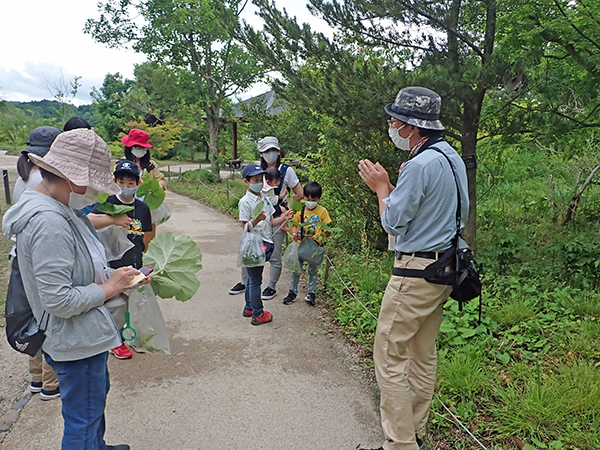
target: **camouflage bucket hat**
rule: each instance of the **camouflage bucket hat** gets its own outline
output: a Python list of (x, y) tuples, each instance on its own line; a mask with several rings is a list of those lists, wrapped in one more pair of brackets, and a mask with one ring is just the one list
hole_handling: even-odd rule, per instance
[(441, 97), (436, 93), (429, 89), (421, 87), (406, 87), (399, 91), (394, 103), (390, 103), (385, 106), (385, 112), (389, 115), (405, 123), (425, 129), (438, 130), (445, 130), (439, 119), (441, 104)]

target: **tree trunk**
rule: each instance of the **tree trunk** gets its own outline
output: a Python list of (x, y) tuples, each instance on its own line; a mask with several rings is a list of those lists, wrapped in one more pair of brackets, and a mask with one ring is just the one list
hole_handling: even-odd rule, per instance
[(209, 155), (211, 170), (215, 175), (215, 179), (217, 182), (220, 181), (220, 171), (219, 162), (217, 156), (218, 152), (217, 145), (219, 125), (218, 118), (212, 117), (209, 114), (207, 117), (207, 125), (209, 133)]
[[(463, 159), (471, 156), (475, 159), (476, 155), (478, 125), (484, 93), (478, 92), (473, 92), (473, 95), (463, 101), (464, 115), (464, 125), (461, 144)], [(476, 221), (477, 213), (476, 196), (477, 190), (476, 167), (470, 167), (467, 163), (468, 194), (469, 196), (469, 212), (464, 232), (465, 238), (474, 252), (476, 253), (477, 244), (476, 237)]]
[(571, 199), (568, 206), (566, 215), (563, 221), (563, 226), (569, 225), (574, 219), (575, 214), (579, 203), (584, 192), (591, 183), (596, 175), (600, 170), (600, 163), (594, 167), (594, 168), (584, 183), (576, 190)]

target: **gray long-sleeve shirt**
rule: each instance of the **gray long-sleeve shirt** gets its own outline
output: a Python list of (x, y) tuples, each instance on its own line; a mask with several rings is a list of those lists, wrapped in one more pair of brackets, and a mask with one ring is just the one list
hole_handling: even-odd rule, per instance
[[(457, 198), (455, 179), (445, 157), (434, 150), (427, 148), (405, 163), (400, 172), (396, 186), (388, 198), (383, 200), (387, 207), (381, 218), (382, 226), (387, 233), (396, 237), (395, 250), (406, 253), (432, 251), (443, 251), (450, 247), (452, 239), (456, 232), (456, 220)], [(461, 197), (461, 229), (465, 224), (469, 208), (466, 168), (462, 159), (448, 143), (441, 141), (431, 146), (442, 150), (452, 162), (456, 175)]]
[[(118, 328), (105, 305), (105, 294), (101, 287), (94, 283), (95, 273), (93, 261), (85, 242), (69, 214), (65, 211), (66, 207), (50, 197), (32, 190), (27, 190), (23, 194), (20, 202), (9, 209), (3, 219), (3, 233), (8, 236), (16, 233), (18, 260), (26, 294), (36, 320), (39, 324), (44, 310), (50, 315), (42, 349), (56, 361), (71, 361), (86, 358), (104, 352), (121, 344)], [(85, 219), (87, 227), (92, 225)]]

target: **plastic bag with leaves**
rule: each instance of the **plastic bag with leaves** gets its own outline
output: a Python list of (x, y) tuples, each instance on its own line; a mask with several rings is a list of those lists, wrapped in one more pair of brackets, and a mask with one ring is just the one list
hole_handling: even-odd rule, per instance
[(170, 346), (167, 328), (155, 294), (150, 285), (144, 285), (129, 293), (129, 306), (130, 320), (129, 325), (136, 331), (136, 335), (134, 339), (128, 342), (136, 352), (170, 355)]
[(155, 225), (159, 225), (164, 223), (171, 218), (172, 214), (170, 210), (166, 204), (162, 203), (159, 207), (151, 211), (152, 221)]
[(298, 244), (296, 241), (292, 241), (287, 247), (282, 258), (283, 263), (291, 270), (296, 273), (301, 272), (301, 264), (298, 253)]
[(127, 251), (134, 247), (133, 242), (128, 239), (128, 229), (121, 226), (113, 225), (108, 226), (97, 230), (97, 234), (106, 251), (107, 261), (120, 260)]
[(238, 267), (256, 267), (265, 265), (266, 261), (266, 255), (261, 236), (253, 230), (249, 231), (245, 228), (244, 229), (240, 243), (237, 262)]

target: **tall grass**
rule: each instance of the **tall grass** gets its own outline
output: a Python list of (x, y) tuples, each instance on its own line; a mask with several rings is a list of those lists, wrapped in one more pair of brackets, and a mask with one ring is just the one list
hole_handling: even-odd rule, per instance
[[(567, 170), (554, 170), (567, 163), (543, 152), (534, 150), (505, 152), (499, 155), (482, 148), (478, 184), (478, 260), (484, 264), (484, 317), (479, 325), (476, 301), (469, 303), (461, 313), (455, 301), (448, 302), (439, 338), (438, 394), (454, 412), (491, 449), (514, 449), (526, 444), (536, 448), (574, 448), (589, 450), (600, 448), (600, 269), (600, 185), (593, 185), (585, 192), (573, 223), (563, 227), (562, 220), (575, 185), (575, 176)], [(337, 236), (337, 247), (331, 250), (336, 269), (346, 285), (331, 271), (328, 279), (321, 278), (328, 300), (329, 311), (342, 333), (368, 351), (372, 349), (376, 321), (382, 297), (392, 269), (393, 254), (378, 252), (364, 244), (362, 251), (348, 252), (343, 245), (344, 236)], [(445, 419), (448, 414), (434, 402), (430, 431), (434, 434), (427, 448), (478, 448), (455, 425)], [(172, 183), (173, 188), (231, 214), (236, 214), (237, 200), (224, 200), (223, 183), (208, 185), (222, 192), (213, 191), (190, 180)], [(246, 187), (231, 183), (230, 189), (239, 189), (240, 197)], [(350, 295), (349, 288), (364, 306)]]

